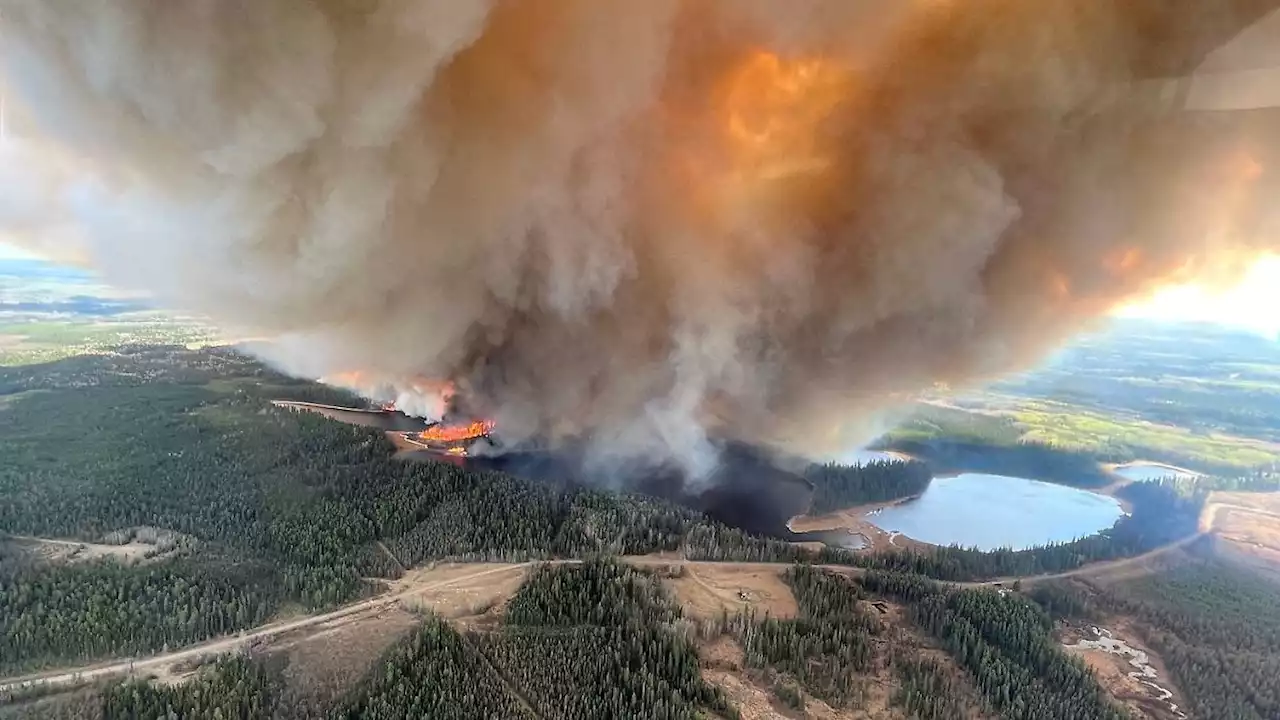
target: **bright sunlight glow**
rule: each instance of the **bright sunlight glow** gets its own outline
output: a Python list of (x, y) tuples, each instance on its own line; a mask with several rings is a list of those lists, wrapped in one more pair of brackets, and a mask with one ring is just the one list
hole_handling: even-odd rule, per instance
[(1223, 289), (1209, 289), (1195, 285), (1172, 286), (1159, 291), (1149, 299), (1120, 308), (1116, 313), (1120, 316), (1162, 320), (1209, 322), (1249, 329), (1276, 338), (1280, 333), (1280, 257), (1269, 256), (1258, 260), (1236, 286)]

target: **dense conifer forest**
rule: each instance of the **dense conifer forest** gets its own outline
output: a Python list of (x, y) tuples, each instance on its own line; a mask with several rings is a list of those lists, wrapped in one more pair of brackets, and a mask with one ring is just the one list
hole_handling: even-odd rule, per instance
[[(143, 565), (64, 568), (21, 562), (10, 547), (1, 545), (0, 633), (7, 641), (0, 662), (11, 669), (86, 658), (154, 651), (261, 623), (285, 600), (321, 609), (357, 598), (371, 589), (363, 578), (395, 576), (401, 568), (437, 558), (495, 561), (683, 550), (692, 559), (792, 562), (813, 558), (806, 550), (703, 520), (697, 514), (662, 501), (534, 482), (442, 463), (401, 461), (383, 433), (273, 406), (272, 399), (293, 398), (352, 405), (356, 400), (339, 391), (284, 377), (230, 349), (132, 348), (118, 354), (74, 358), (46, 365), (0, 369), (0, 453), (0, 533), (99, 541), (121, 529), (155, 526), (190, 539), (174, 551)], [(1077, 542), (1026, 551), (983, 552), (954, 548), (866, 555), (828, 547), (818, 561), (917, 573), (948, 580), (1058, 572), (1092, 561), (1136, 554), (1192, 532), (1200, 496), (1173, 485), (1151, 483), (1129, 487), (1135, 512), (1109, 531)], [(920, 464), (881, 464), (855, 474), (832, 474), (829, 484), (843, 503), (847, 492), (888, 493), (893, 476), (925, 477)], [(135, 607), (104, 614), (95, 611), (91, 598), (136, 591)], [(57, 604), (37, 602), (50, 587), (61, 588)]]
[[(272, 405), (271, 399), (297, 399), (356, 406), (346, 393), (282, 376), (227, 349), (140, 348), (0, 371), (0, 534), (0, 588), (0, 673), (12, 675), (43, 667), (155, 653), (263, 624), (287, 608), (315, 611), (359, 599), (408, 567), (435, 560), (504, 561), (587, 559), (582, 565), (542, 565), (511, 600), (498, 626), (460, 630), (434, 616), (383, 658), (360, 685), (326, 713), (335, 718), (451, 717), (484, 718), (736, 717), (736, 710), (700, 673), (697, 643), (708, 633), (729, 633), (741, 644), (748, 670), (765, 674), (780, 705), (801, 708), (809, 697), (846, 709), (862, 701), (867, 674), (888, 669), (897, 684), (892, 702), (918, 720), (988, 714), (1031, 720), (1122, 718), (1089, 673), (1057, 649), (1049, 613), (1079, 615), (1117, 607), (1165, 630), (1153, 640), (1204, 718), (1280, 717), (1272, 678), (1280, 677), (1280, 660), (1264, 648), (1280, 646), (1280, 623), (1264, 590), (1217, 571), (1163, 576), (1099, 598), (1051, 585), (1036, 589), (1037, 602), (935, 583), (1062, 572), (1090, 562), (1134, 555), (1196, 534), (1198, 516), (1211, 489), (1275, 490), (1275, 476), (1139, 482), (1121, 490), (1135, 510), (1103, 534), (1033, 550), (985, 552), (954, 547), (863, 554), (831, 547), (815, 551), (722, 525), (665, 501), (399, 458), (383, 433)], [(304, 717), (281, 692), (279, 668), (258, 658), (232, 657), (203, 668), (183, 686), (117, 683), (94, 695), (93, 711), (103, 717)], [(603, 557), (661, 552), (677, 552), (692, 560), (799, 563), (785, 573), (801, 612), (793, 619), (729, 614), (710, 626), (685, 618), (656, 577)], [(854, 470), (826, 466), (809, 472), (826, 509), (914, 494), (929, 481), (921, 463), (881, 463)], [(961, 669), (909, 653), (885, 656), (885, 627), (867, 604), (878, 597), (900, 603), (915, 626)], [(29, 550), (44, 537), (110, 544), (159, 535), (169, 538), (140, 559), (53, 561)], [(1052, 456), (1063, 474), (1077, 459), (1034, 447), (1009, 456), (1030, 468)], [(861, 581), (811, 566), (810, 562), (867, 569)]]
[(146, 654), (157, 649), (178, 647), (268, 621), (280, 596), (270, 581), (271, 574), (249, 565), (226, 567), (180, 561), (132, 568), (111, 562), (52, 568), (23, 567), (0, 578), (0, 638), (0, 669), (11, 671), (55, 661), (87, 661), (106, 656)]
[(968, 688), (962, 686), (962, 681), (958, 681), (935, 659), (901, 654), (892, 661), (899, 686), (893, 697), (894, 704), (901, 707), (913, 720), (951, 720), (978, 716), (982, 709), (967, 700)]
[(901, 499), (917, 495), (924, 492), (933, 476), (927, 464), (914, 461), (875, 461), (862, 465), (844, 465), (835, 463), (813, 464), (805, 471), (805, 478), (815, 487), (810, 514), (817, 515), (855, 506)]
[(109, 685), (101, 694), (101, 715), (104, 720), (139, 720), (143, 718), (195, 720), (228, 720), (232, 718), (269, 718), (276, 714), (280, 690), (279, 677), (264, 663), (238, 655), (216, 661), (212, 666), (205, 668), (187, 683), (174, 686), (159, 685), (142, 681), (131, 681)]
[[(958, 589), (915, 575), (871, 571), (861, 581), (867, 590), (908, 604), (911, 620), (942, 643), (949, 654), (965, 669), (987, 703), (1009, 720), (1124, 720), (1127, 716), (1106, 694), (1083, 662), (1066, 655), (1052, 635), (1053, 625), (1050, 616), (1032, 602), (1019, 595), (988, 589)], [(915, 704), (929, 707), (919, 714), (932, 715), (944, 712), (941, 698), (933, 704), (917, 698)]]
[(800, 609), (799, 617), (792, 619), (761, 617), (748, 613), (722, 619), (722, 629), (733, 633), (742, 645), (748, 667), (772, 669), (796, 680), (807, 692), (837, 708), (855, 705), (860, 699), (866, 673), (873, 668), (873, 638), (882, 634), (884, 627), (862, 601), (866, 598), (858, 585), (846, 577), (804, 565), (796, 565), (783, 576), (792, 589)]
[(476, 649), (443, 620), (430, 616), (416, 633), (387, 655), (371, 677), (333, 714), (334, 720), (405, 720), (428, 717), (455, 720), (510, 718), (514, 720), (531, 719), (535, 717), (517, 696), (506, 688), (503, 680)]
[(689, 624), (681, 622), (681, 610), (669, 600), (656, 577), (615, 562), (603, 561), (582, 564), (544, 567), (534, 574), (509, 603), (504, 627), (497, 631), (472, 633), (471, 638), (506, 679), (522, 690), (539, 717), (569, 720), (600, 718), (641, 717), (670, 720), (701, 717), (706, 708), (723, 717), (736, 717), (736, 713), (718, 691), (702, 680)]
[[(1054, 617), (1100, 617), (1120, 611), (1157, 629), (1149, 638), (1191, 700), (1197, 718), (1275, 718), (1277, 648), (1280, 644), (1280, 606), (1271, 584), (1216, 565), (1193, 565), (1114, 586), (1103, 594), (1058, 582), (1038, 586), (1030, 596), (988, 589), (963, 589), (911, 574), (873, 571), (856, 579), (805, 564), (783, 572), (801, 610), (794, 620), (740, 613), (711, 623), (689, 621), (671, 601), (657, 576), (611, 560), (568, 565), (546, 565), (534, 571), (511, 600), (500, 625), (460, 631), (435, 616), (426, 615), (420, 628), (374, 663), (366, 680), (324, 712), (287, 702), (273, 659), (232, 656), (200, 669), (191, 681), (172, 687), (133, 681), (112, 683), (97, 692), (92, 717), (325, 718), (340, 720), (423, 717), (460, 718), (694, 718), (711, 709), (719, 717), (737, 717), (737, 709), (699, 675), (698, 639), (729, 632), (743, 647), (747, 666), (766, 672), (778, 703), (801, 709), (810, 695), (839, 708), (859, 708), (871, 674), (887, 661), (895, 685), (890, 701), (914, 720), (991, 716), (1021, 720), (1090, 719), (1121, 720), (1130, 717), (1111, 700), (1083, 664), (1065, 653), (1054, 636)], [(909, 621), (955, 661), (952, 667), (891, 638), (870, 604), (882, 599), (901, 605)], [(70, 717), (50, 713), (27, 717)]]
[[(370, 590), (366, 577), (394, 577), (400, 569), (429, 559), (504, 561), (612, 553), (633, 554), (676, 549), (700, 516), (668, 503), (580, 488), (557, 488), (495, 473), (478, 473), (446, 463), (401, 461), (383, 433), (271, 405), (271, 399), (290, 398), (357, 404), (344, 393), (282, 377), (228, 350), (165, 348), (134, 348), (120, 354), (74, 358), (43, 366), (0, 369), (0, 510), (0, 534), (101, 541), (125, 528), (154, 527), (181, 534), (179, 548), (130, 567), (108, 561), (62, 566), (31, 560), (16, 544), (0, 542), (0, 666), (10, 671), (58, 662), (149, 652), (262, 623), (284, 600), (319, 609), (356, 599)], [(128, 596), (133, 603), (103, 609), (105, 599)]]
[(1033, 442), (992, 443), (983, 441), (942, 438), (932, 438), (927, 440), (903, 440), (893, 443), (893, 449), (921, 458), (934, 467), (956, 471), (979, 472), (1026, 477), (1083, 488), (1097, 488), (1108, 484), (1113, 480), (1099, 466), (1099, 460), (1106, 459), (1095, 454), (1061, 449), (1050, 445)]
[(1280, 716), (1280, 596), (1275, 583), (1208, 557), (1167, 568), (1160, 573), (1096, 589), (1062, 581), (1036, 590), (1033, 597), (1049, 611), (1060, 617), (1078, 618), (1105, 625), (1109, 618), (1119, 614), (1138, 620), (1145, 640), (1160, 656), (1176, 684), (1187, 697), (1193, 716), (1207, 720), (1269, 720)]
[[(916, 575), (873, 571), (856, 580), (828, 570), (799, 564), (785, 574), (801, 611), (796, 619), (759, 618), (747, 612), (721, 619), (720, 630), (733, 633), (742, 645), (748, 666), (781, 674), (778, 686), (785, 689), (793, 677), (805, 691), (837, 708), (859, 706), (863, 701), (868, 675), (879, 663), (888, 662), (898, 683), (892, 702), (919, 720), (978, 716), (993, 708), (1001, 717), (1022, 720), (1125, 720), (1126, 714), (1114, 704), (1082, 662), (1067, 655), (1053, 636), (1053, 620), (1035, 604), (1018, 595), (991, 589), (961, 589)], [(950, 656), (964, 673), (958, 674), (899, 640), (887, 643), (886, 627), (870, 603), (882, 598), (902, 605), (909, 620)]]

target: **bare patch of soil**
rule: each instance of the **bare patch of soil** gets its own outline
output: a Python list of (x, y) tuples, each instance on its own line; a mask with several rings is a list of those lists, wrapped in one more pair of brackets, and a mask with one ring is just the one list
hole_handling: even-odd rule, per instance
[(386, 650), (422, 622), (419, 616), (400, 607), (388, 607), (363, 615), (338, 619), (328, 626), (317, 628), (310, 634), (295, 638), (283, 637), (272, 643), (265, 651), (286, 659), (284, 677), (287, 691), (299, 700), (322, 708), (330, 704), (354, 686)]
[[(1158, 549), (1144, 555), (1120, 560), (1089, 564), (1067, 574), (1063, 574), (1058, 577), (1072, 577), (1083, 581), (1087, 584), (1103, 587), (1164, 571), (1189, 561), (1188, 548), (1194, 546), (1194, 542), (1167, 549)], [(1023, 580), (1024, 587), (1037, 579), (1033, 578)]]
[(851, 703), (850, 707), (837, 709), (805, 693), (805, 706), (802, 712), (781, 705), (763, 679), (763, 674), (752, 671), (732, 671), (720, 669), (704, 668), (703, 676), (706, 681), (718, 687), (738, 710), (744, 720), (763, 720), (809, 718), (817, 720), (905, 720), (905, 716), (897, 709), (888, 707), (889, 693), (874, 683), (868, 684), (868, 691), (861, 702)]
[(80, 688), (35, 699), (0, 705), (0, 720), (100, 720), (102, 716), (101, 702), (96, 691), (90, 688)]
[(117, 545), (102, 544), (68, 540), (14, 536), (1, 541), (6, 543), (11, 547), (33, 558), (46, 562), (62, 564), (91, 561), (107, 558), (112, 558), (127, 564), (139, 562), (150, 557), (157, 557), (157, 550), (155, 546), (139, 542), (133, 542)]
[(753, 682), (742, 672), (713, 669), (704, 669), (702, 674), (705, 681), (719, 688), (732, 705), (737, 708), (743, 720), (774, 720), (780, 718), (799, 718), (804, 716), (798, 712), (792, 711), (784, 713), (774, 707), (776, 701), (769, 691)]
[(741, 646), (726, 634), (703, 645), (698, 652), (703, 664), (702, 673), (704, 680), (720, 688), (733, 705), (738, 708), (744, 720), (816, 718), (823, 719), (882, 717), (874, 715), (852, 714), (835, 710), (825, 703), (806, 694), (804, 711), (799, 711), (788, 707), (781, 703), (771, 690), (766, 671), (746, 669)]
[(1108, 621), (1106, 630), (1130, 648), (1144, 654), (1144, 664), (1154, 670), (1156, 676), (1144, 679), (1171, 693), (1173, 697), (1163, 698), (1162, 692), (1133, 675), (1137, 669), (1131, 662), (1133, 656), (1093, 648), (1079, 647), (1081, 640), (1097, 640), (1100, 636), (1087, 627), (1068, 626), (1063, 632), (1062, 639), (1066, 653), (1080, 658), (1096, 673), (1099, 683), (1115, 700), (1131, 710), (1138, 717), (1153, 720), (1184, 720), (1187, 716), (1179, 710), (1187, 707), (1185, 699), (1174, 685), (1167, 668), (1157, 654), (1150, 650), (1142, 639), (1138, 628), (1127, 618), (1116, 617)]
[(745, 665), (744, 653), (740, 645), (729, 635), (722, 635), (701, 645), (698, 652), (702, 665), (707, 668), (725, 670), (733, 672), (741, 670)]
[(1213, 529), (1219, 537), (1247, 548), (1276, 551), (1280, 551), (1280, 515), (1263, 514), (1260, 512), (1224, 505), (1216, 511), (1213, 523)]
[[(966, 676), (944, 652), (914, 630), (906, 619), (903, 607), (892, 602), (872, 601), (867, 606), (885, 625), (884, 634), (877, 640), (873, 670), (861, 676), (861, 695), (843, 708), (834, 708), (806, 693), (804, 711), (797, 711), (784, 705), (774, 694), (772, 671), (746, 668), (743, 651), (733, 637), (721, 636), (705, 642), (699, 648), (703, 678), (721, 689), (746, 720), (772, 718), (815, 718), (821, 720), (906, 720), (903, 710), (891, 704), (899, 685), (892, 662), (896, 653), (933, 658), (945, 666), (965, 689), (966, 700), (972, 708), (982, 707)], [(988, 717), (975, 710), (968, 718), (983, 720)]]
[(898, 533), (884, 530), (872, 523), (869, 517), (878, 511), (912, 500), (908, 498), (891, 502), (863, 505), (839, 510), (820, 516), (803, 515), (791, 519), (787, 526), (795, 533), (843, 530), (851, 534), (862, 535), (867, 541), (866, 552), (874, 552), (892, 549), (923, 549), (932, 546)]
[(1270, 579), (1280, 581), (1280, 493), (1215, 492), (1210, 495), (1200, 520), (1201, 531), (1213, 535), (1212, 550), (1213, 554)]
[(691, 563), (674, 565), (679, 568), (679, 576), (665, 578), (677, 601), (691, 616), (701, 618), (716, 618), (723, 612), (733, 614), (751, 607), (760, 616), (766, 614), (778, 618), (794, 617), (797, 611), (796, 600), (780, 575), (787, 566), (773, 566)]
[(426, 608), (445, 618), (458, 619), (500, 612), (527, 577), (530, 566), (522, 564), (443, 563), (432, 566), (412, 569), (401, 578), (390, 585), (393, 593), (417, 586), (427, 586), (421, 591), (402, 598), (402, 604), (409, 608)]
[(1280, 492), (1257, 493), (1253, 492), (1232, 492), (1218, 491), (1211, 494), (1209, 502), (1259, 510), (1280, 515)]
[(1215, 538), (1213, 545), (1214, 555), (1268, 580), (1280, 583), (1280, 549), (1261, 547), (1224, 538)]

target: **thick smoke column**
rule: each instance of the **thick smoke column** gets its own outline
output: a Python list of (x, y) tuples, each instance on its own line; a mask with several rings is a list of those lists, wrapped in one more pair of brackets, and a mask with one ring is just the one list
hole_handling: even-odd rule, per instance
[(415, 387), (454, 387), (465, 410), (494, 417), (506, 438), (587, 436), (602, 456), (653, 453), (705, 470), (709, 435), (804, 447), (864, 439), (881, 413), (932, 382), (962, 383), (1024, 366), (1116, 304), (1167, 281), (1231, 270), (1277, 238), (1266, 211), (1275, 181), (1280, 124), (1269, 113), (1188, 112), (1188, 76), (1211, 50), (1275, 7), (1280, 0), (1193, 2), (1082, 0), (617, 0), (93, 0), (0, 0), (0, 49), (11, 139), (0, 153), (0, 223), (26, 242), (87, 257), (121, 285), (148, 288), (168, 302), (280, 339), (270, 354), (287, 370), (317, 376), (358, 370), (398, 396)]

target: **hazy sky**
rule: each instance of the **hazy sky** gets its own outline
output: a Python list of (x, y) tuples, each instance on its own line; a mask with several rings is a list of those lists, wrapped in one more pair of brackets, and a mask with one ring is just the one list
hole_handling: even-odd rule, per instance
[(28, 258), (35, 257), (30, 254), (20, 249), (4, 243), (0, 241), (0, 259)]
[(1195, 286), (1177, 286), (1164, 289), (1148, 300), (1118, 310), (1118, 315), (1167, 320), (1189, 320), (1221, 323), (1252, 329), (1273, 337), (1280, 335), (1280, 257), (1272, 256), (1258, 260), (1240, 283), (1228, 289), (1211, 291)]
[[(1229, 288), (1209, 290), (1193, 285), (1172, 286), (1158, 292), (1149, 299), (1116, 309), (1116, 314), (1120, 316), (1161, 320), (1182, 320), (1217, 323), (1253, 330), (1280, 340), (1280, 257), (1270, 256), (1258, 260), (1238, 285)], [(0, 259), (29, 258), (36, 257), (19, 248), (0, 242)]]

